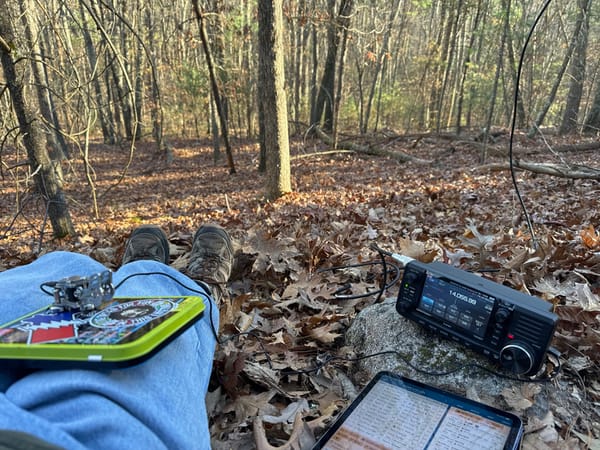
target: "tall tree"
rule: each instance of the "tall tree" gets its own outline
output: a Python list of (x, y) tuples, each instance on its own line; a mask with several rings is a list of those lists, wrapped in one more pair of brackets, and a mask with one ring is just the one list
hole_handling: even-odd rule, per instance
[[(19, 127), (27, 153), (30, 167), (34, 177), (37, 189), (44, 199), (48, 216), (55, 236), (62, 237), (75, 234), (61, 180), (53, 163), (48, 153), (46, 140), (41, 130), (40, 124), (38, 97), (29, 90), (25, 84), (31, 75), (32, 67), (32, 61), (31, 48), (23, 37), (26, 25), (23, 21), (29, 20), (27, 15), (21, 16), (17, 3), (9, 0), (0, 0), (0, 8), (3, 12), (0, 16), (0, 59), (4, 72), (5, 79), (11, 96)], [(23, 28), (19, 28), (18, 24), (22, 24)]]
[(458, 95), (456, 113), (456, 134), (459, 135), (462, 130), (463, 108), (465, 93), (465, 87), (468, 71), (471, 64), (471, 56), (474, 47), (476, 35), (476, 31), (479, 27), (482, 14), (482, 1), (478, 0), (476, 6), (476, 11), (475, 16), (472, 20), (472, 28), (470, 31), (470, 36), (465, 53), (461, 72), (459, 76), (460, 77), (458, 89)]
[(576, 28), (578, 31), (574, 37), (576, 43), (568, 74), (570, 79), (569, 90), (566, 101), (564, 113), (559, 131), (560, 134), (566, 134), (574, 131), (577, 127), (579, 110), (584, 87), (589, 25), (589, 13), (591, 5), (591, 0), (578, 0), (578, 12), (576, 22)]
[(45, 52), (42, 46), (45, 40), (46, 40), (38, 28), (37, 19), (34, 15), (36, 9), (30, 0), (21, 1), (21, 12), (27, 40), (30, 44), (32, 53), (39, 56), (32, 59), (32, 69), (35, 82), (35, 90), (37, 91), (38, 103), (41, 109), (40, 114), (45, 126), (45, 131), (46, 139), (50, 147), (50, 156), (55, 163), (61, 177), (59, 162), (65, 159), (68, 153), (68, 150), (60, 129), (59, 121), (54, 111), (52, 99), (52, 93), (48, 81), (46, 62), (43, 58), (51, 59)]
[[(364, 134), (367, 132), (368, 125), (371, 113), (371, 110), (379, 78), (383, 71), (387, 59), (392, 31), (396, 24), (396, 20), (399, 13), (401, 4), (400, 0), (395, 0), (390, 3), (389, 17), (386, 26), (386, 30), (382, 38), (383, 42), (376, 58), (374, 72), (364, 112), (364, 118), (360, 122), (360, 132)], [(381, 85), (379, 87), (379, 93), (383, 89)]]
[(328, 12), (331, 18), (328, 31), (326, 60), (320, 85), (314, 103), (311, 108), (311, 124), (320, 124), (323, 118), (322, 128), (326, 131), (331, 131), (334, 123), (334, 101), (336, 81), (336, 72), (338, 64), (342, 64), (342, 61), (338, 61), (339, 50), (343, 45), (342, 39), (347, 37), (347, 33), (343, 32), (349, 27), (353, 5), (353, 0), (342, 0), (337, 15), (335, 12), (335, 0), (329, 0)]
[(600, 133), (600, 77), (598, 77), (595, 84), (595, 92), (592, 103), (590, 107), (584, 122), (583, 131), (587, 133)]
[(214, 66), (212, 52), (211, 52), (205, 26), (205, 14), (201, 9), (197, 0), (193, 0), (194, 9), (200, 32), (200, 36), (207, 63), (212, 91), (220, 122), (221, 128), (221, 133), (226, 147), (226, 151), (229, 168), (231, 174), (236, 173), (231, 147), (229, 141), (228, 127), (227, 112), (221, 98), (222, 96), (216, 75), (216, 71)]
[(483, 143), (484, 143), (480, 156), (480, 162), (483, 163), (487, 160), (487, 144), (492, 123), (493, 115), (496, 104), (497, 91), (503, 65), (505, 46), (510, 27), (511, 0), (502, 0), (502, 4), (505, 12), (502, 29), (500, 45), (497, 62), (495, 75), (490, 96), (490, 102), (488, 110), (487, 119), (485, 123)]
[(258, 4), (258, 43), (259, 53), (258, 76), (258, 85), (262, 87), (259, 99), (261, 106), (264, 135), (264, 139), (261, 143), (266, 157), (266, 171), (267, 175), (266, 188), (266, 196), (272, 199), (277, 198), (291, 191), (288, 125), (287, 102), (285, 90), (285, 68), (283, 48), (283, 15), (282, 6), (283, 0), (260, 0)]
[(94, 98), (96, 103), (95, 108), (97, 116), (99, 120), (104, 143), (113, 145), (112, 144), (116, 143), (116, 137), (113, 125), (110, 121), (103, 96), (101, 82), (99, 73), (100, 71), (98, 53), (94, 43), (88, 21), (86, 17), (83, 2), (79, 2), (79, 11), (81, 18), (81, 31), (88, 63), (90, 76), (94, 92)]

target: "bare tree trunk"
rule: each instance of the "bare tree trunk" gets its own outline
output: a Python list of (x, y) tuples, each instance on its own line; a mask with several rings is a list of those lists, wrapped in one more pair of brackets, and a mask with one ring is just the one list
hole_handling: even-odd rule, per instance
[(574, 34), (575, 46), (573, 56), (571, 60), (569, 74), (570, 83), (563, 117), (561, 125), (559, 129), (559, 134), (567, 134), (573, 131), (577, 128), (579, 108), (583, 91), (583, 85), (585, 80), (586, 54), (588, 40), (589, 24), (589, 12), (591, 4), (591, 0), (578, 0), (578, 14), (576, 22), (578, 31)]
[(335, 13), (335, 0), (329, 0), (329, 4), (328, 9), (330, 13), (331, 19), (328, 32), (328, 46), (326, 60), (321, 82), (315, 102), (311, 111), (311, 124), (319, 124), (323, 118), (323, 129), (328, 132), (332, 131), (333, 123), (333, 117), (336, 73), (338, 61), (338, 54), (344, 29), (348, 27), (353, 6), (353, 0), (342, 0), (338, 14)]
[(137, 119), (133, 125), (135, 126), (135, 131), (133, 134), (138, 140), (144, 132), (143, 125), (142, 114), (144, 99), (144, 69), (142, 64), (143, 54), (143, 49), (139, 39), (136, 43), (137, 50), (134, 57), (135, 69), (134, 101), (135, 115)]
[[(513, 85), (512, 90), (516, 89), (517, 81), (517, 70), (518, 64), (516, 60), (513, 45), (513, 38), (510, 29), (507, 38), (506, 46), (508, 55), (508, 70), (509, 70)], [(525, 122), (526, 118), (525, 109), (522, 96), (517, 97), (517, 116), (516, 116), (518, 128), (523, 128), (526, 126)]]
[(437, 101), (437, 111), (436, 130), (439, 132), (441, 128), (442, 110), (443, 106), (453, 61), (456, 48), (457, 33), (458, 25), (462, 12), (463, 0), (459, 0), (455, 10), (454, 17), (450, 16), (449, 19), (450, 23), (449, 23), (446, 35), (447, 46), (446, 51), (444, 72), (441, 87)]
[(342, 11), (344, 24), (342, 31), (341, 45), (336, 80), (337, 78), (337, 86), (334, 99), (331, 117), (332, 128), (332, 136), (334, 140), (334, 148), (337, 148), (338, 136), (338, 129), (339, 109), (342, 97), (344, 73), (346, 49), (348, 38), (348, 27), (353, 5), (353, 0), (349, 0)]
[[(442, 111), (439, 110), (443, 75), (447, 61), (447, 57), (450, 39), (452, 16), (449, 8), (453, 5), (442, 0), (438, 2), (440, 10), (439, 29), (437, 35), (434, 49), (432, 49), (432, 53), (434, 64), (432, 78), (430, 85), (431, 89), (430, 88), (427, 124), (429, 128), (434, 128), (439, 132), (439, 118)], [(432, 14), (434, 13), (432, 7)]]
[(204, 52), (206, 57), (209, 73), (210, 81), (219, 118), (221, 127), (221, 131), (226, 149), (228, 163), (230, 174), (234, 174), (236, 172), (231, 148), (229, 141), (227, 120), (226, 113), (224, 106), (221, 101), (221, 93), (217, 81), (211, 54), (204, 24), (204, 17), (197, 0), (193, 0), (193, 4), (200, 31), (200, 36)]
[(81, 2), (79, 4), (82, 21), (82, 25), (81, 29), (85, 46), (86, 54), (89, 66), (91, 81), (93, 87), (96, 106), (96, 110), (99, 120), (104, 143), (112, 145), (116, 143), (116, 137), (113, 126), (110, 122), (105, 105), (106, 104), (102, 94), (102, 89), (99, 77), (100, 75), (98, 56), (89, 28), (87, 20), (85, 20), (85, 11)]
[(504, 50), (509, 29), (511, 5), (511, 0), (503, 0), (502, 3), (504, 10), (504, 20), (496, 69), (492, 90), (490, 97), (490, 103), (484, 132), (483, 147), (480, 157), (480, 162), (485, 163), (487, 159), (487, 144), (491, 127), (496, 100), (497, 93), (497, 89), (501, 72), (503, 66)]
[(263, 89), (259, 100), (262, 104), (264, 127), (264, 143), (266, 159), (267, 178), (266, 193), (268, 198), (275, 199), (291, 191), (287, 104), (285, 89), (285, 69), (283, 49), (283, 0), (261, 0), (258, 4), (258, 26), (259, 58), (258, 83)]
[[(335, 20), (335, 0), (328, 0), (328, 9), (330, 20), (327, 37), (327, 53), (323, 73), (320, 84), (317, 88), (317, 90), (311, 110), (311, 125), (317, 125), (321, 124), (321, 120), (325, 110), (328, 106), (331, 107), (333, 100), (333, 92), (335, 72), (335, 64), (337, 57), (337, 47), (336, 38), (337, 34)], [(332, 124), (323, 121), (322, 128), (330, 133)], [(314, 69), (316, 71), (316, 64)]]
[(31, 61), (34, 78), (36, 85), (36, 89), (41, 116), (45, 124), (45, 130), (47, 142), (50, 147), (50, 155), (52, 160), (55, 164), (58, 176), (62, 179), (62, 171), (60, 166), (60, 162), (68, 157), (68, 150), (64, 139), (60, 131), (58, 120), (52, 107), (51, 90), (49, 86), (46, 68), (47, 62), (43, 61), (48, 57), (43, 50), (42, 45), (44, 38), (41, 34), (36, 22), (36, 18), (32, 15), (35, 7), (30, 1), (22, 1), (21, 7), (22, 20), (29, 46), (33, 54), (38, 55)]
[(460, 75), (459, 88), (457, 103), (456, 120), (456, 134), (460, 136), (462, 129), (462, 122), (463, 108), (465, 89), (465, 84), (469, 67), (471, 63), (471, 54), (474, 46), (476, 35), (476, 31), (479, 27), (482, 11), (482, 1), (478, 0), (476, 8), (476, 12), (471, 29), (471, 33), (468, 45), (465, 51), (465, 56)]
[[(38, 192), (42, 195), (46, 205), (47, 215), (50, 221), (55, 237), (63, 237), (75, 234), (66, 199), (62, 188), (62, 184), (48, 153), (45, 139), (41, 131), (35, 111), (39, 111), (39, 105), (32, 105), (36, 100), (36, 96), (26, 94), (24, 82), (29, 78), (27, 73), (31, 68), (31, 62), (29, 58), (23, 58), (22, 54), (28, 54), (29, 49), (25, 49), (20, 45), (19, 32), (15, 27), (18, 22), (19, 12), (15, 10), (15, 2), (0, 0), (0, 8), (3, 12), (0, 16), (0, 36), (2, 40), (0, 46), (0, 59), (19, 125)], [(19, 57), (13, 49), (18, 49)]]
[[(386, 32), (383, 37), (383, 41), (382, 46), (377, 58), (373, 79), (371, 83), (368, 99), (364, 111), (364, 120), (360, 120), (361, 126), (359, 131), (363, 134), (367, 132), (368, 124), (370, 116), (372, 105), (379, 76), (383, 71), (386, 55), (389, 50), (389, 42), (392, 31), (400, 10), (400, 0), (394, 0), (390, 8), (390, 15), (388, 20)], [(380, 86), (380, 93), (382, 89)]]
[(311, 50), (312, 73), (310, 83), (311, 88), (310, 95), (310, 120), (311, 124), (316, 124), (313, 121), (317, 114), (316, 108), (317, 102), (317, 98), (320, 90), (318, 86), (317, 79), (317, 73), (319, 65), (318, 42), (317, 37), (318, 35), (316, 25), (312, 23), (312, 52)]
[[(554, 83), (544, 104), (537, 115), (533, 125), (528, 132), (528, 137), (533, 137), (537, 132), (554, 101), (559, 88), (570, 61), (574, 58), (577, 52), (577, 48), (580, 44), (583, 22), (580, 9), (579, 17), (575, 24), (571, 41), (564, 55), (562, 63), (557, 73)], [(577, 63), (572, 63), (572, 70), (576, 70)]]
[(585, 119), (583, 130), (586, 133), (596, 133), (600, 132), (600, 77), (598, 77), (595, 88), (595, 92), (592, 104)]

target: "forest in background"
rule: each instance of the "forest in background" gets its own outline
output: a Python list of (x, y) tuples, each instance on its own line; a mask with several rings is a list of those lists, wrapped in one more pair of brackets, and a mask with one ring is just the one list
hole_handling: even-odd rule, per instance
[[(292, 0), (283, 2), (285, 59), (289, 118), (299, 131), (322, 121), (316, 99), (325, 94), (327, 108), (338, 108), (340, 128), (365, 132), (389, 128), (403, 132), (479, 129), (510, 126), (520, 53), (543, 3), (511, 0), (441, 1), (394, 0), (387, 2), (346, 0)], [(100, 137), (107, 143), (149, 136), (201, 137), (217, 133), (209, 76), (193, 9), (188, 1), (163, 2), (90, 0), (40, 2), (29, 0), (21, 3), (21, 18), (39, 68), (26, 83), (41, 89), (51, 111), (42, 111), (49, 131), (59, 131), (69, 143), (83, 144), (85, 136)], [(598, 5), (589, 0), (573, 2), (551, 2), (536, 27), (523, 58), (517, 121), (521, 129), (544, 125), (570, 131), (599, 129), (598, 49), (600, 36)], [(257, 36), (256, 2), (201, 1), (218, 81), (232, 133), (239, 138), (258, 136)], [(15, 131), (9, 96), (3, 91), (0, 118), (5, 142), (14, 139)]]
[[(168, 231), (175, 268), (185, 264), (195, 227), (208, 220), (223, 224), (236, 237), (241, 262), (231, 284), (232, 302), (222, 314), (222, 333), (253, 331), (261, 340), (240, 339), (218, 349), (213, 376), (231, 381), (211, 391), (211, 431), (214, 448), (255, 448), (251, 418), (278, 414), (304, 397), (317, 401), (305, 417), (318, 430), (348, 402), (335, 381), (355, 368), (346, 360), (292, 379), (276, 379), (266, 363), (266, 354), (279, 370), (310, 370), (320, 354), (346, 355), (342, 335), (355, 316), (370, 300), (345, 305), (330, 299), (333, 293), (350, 282), (353, 293), (378, 287), (367, 269), (327, 276), (317, 275), (318, 269), (370, 260), (369, 243), (427, 258), (435, 257), (468, 270), (492, 268), (491, 278), (551, 301), (561, 319), (555, 343), (563, 353), (563, 373), (553, 388), (564, 395), (564, 402), (549, 404), (544, 418), (533, 415), (531, 405), (546, 394), (525, 390), (498, 406), (514, 409), (527, 420), (526, 448), (594, 448), (599, 441), (600, 249), (597, 158), (598, 46), (598, 6), (589, 1), (547, 3), (524, 56), (517, 112), (516, 163), (560, 163), (560, 168), (587, 176), (574, 180), (559, 170), (551, 176), (520, 170), (515, 172), (541, 246), (535, 250), (507, 170), (507, 150), (519, 55), (543, 2), (489, 1), (283, 1), (286, 84), (294, 192), (274, 202), (263, 201), (257, 141), (259, 133), (256, 2), (200, 1), (221, 98), (226, 110), (238, 172), (232, 175), (214, 153), (222, 133), (197, 21), (191, 3), (97, 0), (0, 2), (0, 7), (19, 18), (8, 25), (0, 15), (0, 28), (16, 30), (19, 41), (0, 40), (0, 49), (24, 70), (17, 76), (56, 172), (60, 173), (77, 233), (72, 239), (53, 239), (48, 220), (49, 204), (32, 181), (42, 166), (32, 164), (5, 77), (0, 76), (0, 271), (25, 264), (44, 252), (62, 248), (88, 254), (111, 268), (118, 267), (127, 235), (136, 225), (151, 221)], [(280, 443), (289, 437), (289, 427), (282, 423), (268, 427), (269, 442)], [(319, 129), (336, 138), (325, 142), (308, 131)]]
[[(33, 178), (46, 198), (49, 219), (56, 237), (75, 234), (62, 187), (62, 161), (77, 157), (85, 159), (89, 193), (96, 198), (89, 143), (94, 139), (121, 146), (135, 159), (135, 143), (144, 138), (154, 142), (157, 158), (172, 160), (170, 138), (212, 138), (216, 159), (224, 146), (231, 173), (236, 169), (228, 136), (261, 140), (259, 168), (268, 172), (267, 197), (273, 198), (289, 191), (289, 150), (280, 125), (288, 122), (293, 134), (326, 132), (329, 144), (336, 149), (340, 133), (366, 134), (388, 129), (402, 133), (475, 131), (482, 134), (479, 162), (484, 162), (495, 129), (516, 126), (534, 137), (542, 127), (562, 134), (595, 133), (600, 127), (600, 79), (598, 75), (598, 14), (592, 1), (532, 3), (512, 0), (492, 1), (429, 1), (395, 0), (388, 2), (341, 0), (230, 2), (225, 0), (165, 2), (87, 0), (41, 2), (32, 0), (16, 3), (4, 0), (0, 4), (5, 13), (0, 20), (0, 51), (4, 75), (0, 99), (0, 141), (3, 154), (27, 148), (16, 166), (3, 166), (16, 181)], [(280, 88), (263, 89), (276, 72)], [(266, 167), (267, 155), (278, 155), (271, 168)], [(261, 39), (272, 32), (277, 40)], [(276, 91), (277, 101), (266, 97)]]

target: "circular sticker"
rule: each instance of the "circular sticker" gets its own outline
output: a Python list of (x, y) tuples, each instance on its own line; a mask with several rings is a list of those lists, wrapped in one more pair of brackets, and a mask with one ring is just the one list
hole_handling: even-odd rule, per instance
[(144, 324), (149, 322), (168, 313), (176, 308), (176, 304), (169, 300), (163, 299), (138, 299), (127, 302), (112, 305), (95, 314), (89, 321), (90, 325), (99, 328), (130, 327)]

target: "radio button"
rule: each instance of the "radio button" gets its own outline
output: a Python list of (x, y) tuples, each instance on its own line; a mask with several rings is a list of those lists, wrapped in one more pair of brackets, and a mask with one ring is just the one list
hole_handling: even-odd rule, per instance
[(429, 311), (430, 311), (433, 309), (434, 305), (434, 301), (431, 299), (427, 297), (423, 297), (421, 300), (421, 306), (424, 310)]
[(470, 328), (473, 322), (473, 320), (472, 316), (462, 313), (464, 314), (460, 314), (458, 322), (458, 325), (464, 328)]
[(458, 315), (449, 312), (449, 313), (446, 314), (445, 319), (450, 322), (455, 323), (458, 321)]
[(446, 306), (444, 305), (436, 304), (433, 309), (433, 314), (438, 315), (436, 316), (444, 317), (446, 310)]

